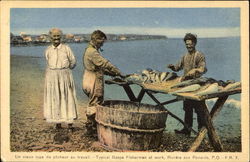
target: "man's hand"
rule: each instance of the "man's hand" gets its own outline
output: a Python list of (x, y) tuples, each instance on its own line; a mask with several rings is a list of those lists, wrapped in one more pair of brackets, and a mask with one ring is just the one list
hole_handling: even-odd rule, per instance
[(186, 80), (193, 79), (189, 77), (190, 76), (185, 75), (183, 76), (182, 76), (180, 80), (181, 82)]
[(175, 66), (172, 64), (170, 64), (166, 67), (169, 68), (174, 71), (175, 71)]
[(185, 81), (186, 80), (185, 76), (181, 76), (180, 78), (180, 82)]
[(192, 70), (188, 72), (185, 76), (187, 77), (191, 77), (191, 78), (195, 76), (196, 72), (195, 70)]
[(190, 77), (196, 78), (199, 77), (201, 73), (199, 69), (193, 69), (186, 74)]
[(181, 82), (182, 81), (195, 78), (198, 76), (199, 72), (198, 70), (194, 69), (193, 69), (190, 71), (185, 75), (181, 78)]

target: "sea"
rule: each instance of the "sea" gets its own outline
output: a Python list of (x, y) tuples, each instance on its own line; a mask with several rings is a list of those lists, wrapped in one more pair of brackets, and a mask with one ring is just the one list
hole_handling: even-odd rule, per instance
[[(149, 68), (163, 72), (172, 72), (167, 67), (168, 64), (174, 64), (178, 62), (183, 55), (187, 52), (183, 40), (176, 38), (167, 38), (169, 39), (149, 40), (117, 41), (106, 42), (102, 48), (102, 55), (119, 68), (123, 74), (139, 73), (144, 69)], [(225, 81), (230, 80), (241, 81), (241, 60), (240, 37), (231, 37), (229, 38), (199, 38), (196, 47), (197, 50), (205, 54), (208, 72), (203, 76)], [(220, 136), (224, 138), (231, 137), (237, 137), (241, 136), (241, 94), (236, 94), (230, 96), (219, 114), (213, 120), (215, 128)], [(83, 53), (88, 43), (69, 43), (68, 45), (70, 46), (77, 60), (77, 65), (73, 70), (73, 76), (76, 84), (77, 98), (80, 101), (87, 101), (87, 97), (82, 91), (82, 84), (83, 64), (82, 59)], [(37, 57), (38, 61), (36, 65), (44, 71), (46, 67), (44, 56), (44, 52), (47, 46), (14, 46), (10, 48), (11, 55), (28, 56)], [(105, 100), (129, 100), (122, 87), (115, 85), (105, 85)], [(166, 109), (183, 119), (184, 115), (182, 104), (182, 102), (178, 102), (166, 105)], [(175, 129), (181, 129), (183, 125), (169, 115), (166, 122), (166, 131), (172, 132)], [(176, 98), (175, 97), (167, 94), (153, 94), (161, 101), (165, 101)], [(142, 101), (144, 103), (155, 105), (155, 103), (149, 96), (145, 95)], [(132, 89), (137, 96), (141, 88), (136, 85), (131, 85)], [(216, 101), (216, 99), (207, 100), (206, 103), (210, 109)], [(193, 128), (197, 130), (196, 114), (194, 112), (194, 123)], [(183, 72), (181, 71), (177, 73), (180, 76)], [(106, 79), (110, 79), (107, 75)]]

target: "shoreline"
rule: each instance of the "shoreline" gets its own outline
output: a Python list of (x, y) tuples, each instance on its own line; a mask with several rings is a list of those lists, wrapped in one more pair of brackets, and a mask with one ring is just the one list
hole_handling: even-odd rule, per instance
[[(43, 95), (44, 75), (44, 71), (37, 66), (38, 57), (23, 56), (11, 55), (11, 63), (10, 86), (10, 113), (11, 117), (10, 126), (10, 139), (11, 151), (44, 151), (48, 152), (57, 151), (87, 151), (85, 152), (94, 151), (101, 152), (108, 151), (101, 148), (91, 146), (96, 140), (90, 137), (84, 135), (85, 130), (84, 125), (86, 121), (85, 112), (86, 103), (82, 100), (78, 100), (78, 119), (74, 122), (75, 131), (72, 133), (67, 133), (67, 129), (63, 129), (61, 133), (67, 135), (71, 139), (67, 142), (62, 144), (57, 144), (53, 139), (58, 132), (55, 132), (54, 128), (54, 124), (48, 123), (43, 119)], [(187, 150), (194, 139), (194, 135), (190, 138), (184, 137), (180, 135), (176, 135), (172, 132), (164, 132), (161, 146), (159, 148), (151, 151), (158, 152), (165, 152), (181, 151), (185, 152)], [(222, 143), (226, 152), (241, 152), (241, 137), (237, 138), (221, 138)], [(213, 152), (211, 146), (203, 141), (197, 152)], [(65, 127), (64, 123), (62, 127)]]
[[(26, 43), (21, 43), (15, 44), (11, 43), (11, 47), (26, 47), (41, 46), (47, 46), (51, 44), (51, 42), (41, 43), (25, 42)], [(158, 40), (168, 40), (164, 38), (156, 38), (154, 39), (136, 39), (120, 40), (109, 40), (106, 42), (124, 42), (139, 41), (143, 41)], [(84, 41), (82, 42), (64, 42), (62, 43), (69, 44), (86, 44), (90, 42), (88, 41)]]

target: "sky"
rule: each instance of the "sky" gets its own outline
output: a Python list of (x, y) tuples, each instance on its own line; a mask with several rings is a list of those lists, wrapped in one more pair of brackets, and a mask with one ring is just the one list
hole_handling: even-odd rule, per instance
[(200, 37), (223, 37), (240, 36), (240, 8), (12, 8), (10, 12), (10, 30), (13, 34), (18, 35), (22, 32), (29, 34), (39, 34), (48, 33), (50, 28), (57, 27), (63, 30), (63, 33), (82, 34), (88, 34), (98, 29), (110, 34), (142, 34), (161, 35), (165, 35), (170, 38), (179, 38), (189, 32), (197, 34)]

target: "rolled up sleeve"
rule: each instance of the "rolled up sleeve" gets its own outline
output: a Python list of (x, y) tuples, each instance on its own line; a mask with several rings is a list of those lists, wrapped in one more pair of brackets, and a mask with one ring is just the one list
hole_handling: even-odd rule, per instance
[(120, 73), (119, 69), (115, 66), (109, 62), (110, 61), (101, 56), (98, 52), (94, 52), (92, 56), (92, 60), (93, 64), (99, 68), (102, 68), (105, 74), (110, 75), (119, 75)]

